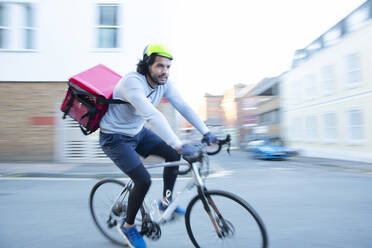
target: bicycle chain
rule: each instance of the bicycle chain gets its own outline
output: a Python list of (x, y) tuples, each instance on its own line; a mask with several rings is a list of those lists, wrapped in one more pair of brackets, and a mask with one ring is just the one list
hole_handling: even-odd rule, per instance
[(161, 230), (160, 226), (156, 223), (152, 222), (151, 220), (147, 220), (145, 219), (142, 223), (142, 225), (140, 233), (141, 235), (145, 235), (152, 240), (154, 240), (155, 241), (160, 239), (161, 235)]

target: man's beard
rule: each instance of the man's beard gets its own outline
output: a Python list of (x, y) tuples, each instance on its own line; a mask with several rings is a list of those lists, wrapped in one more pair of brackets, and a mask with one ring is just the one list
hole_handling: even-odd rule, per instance
[(149, 78), (156, 84), (159, 85), (163, 85), (168, 81), (166, 80), (163, 82), (158, 81), (158, 80), (153, 77), (152, 77), (151, 73), (148, 73)]

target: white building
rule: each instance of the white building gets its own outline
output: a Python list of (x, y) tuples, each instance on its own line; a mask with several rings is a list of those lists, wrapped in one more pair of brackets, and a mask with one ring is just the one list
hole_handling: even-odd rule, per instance
[(372, 1), (368, 0), (363, 4), (310, 44), (303, 49), (296, 51), (292, 69), (283, 76), (282, 92), (283, 120), (284, 132), (293, 147), (301, 148), (304, 155), (361, 161), (372, 162), (372, 114), (371, 110), (372, 102)]
[(145, 45), (153, 41), (169, 42), (169, 35), (167, 15), (167, 9), (164, 1), (138, 0), (66, 0), (62, 1), (54, 0), (0, 0), (0, 81), (65, 81), (70, 76), (79, 72), (84, 68), (89, 68), (101, 62), (119, 73), (123, 73), (133, 68), (140, 57)]
[[(103, 158), (97, 145), (97, 135), (83, 136), (78, 128), (71, 128), (71, 123), (61, 120), (60, 104), (62, 103), (63, 91), (69, 78), (82, 71), (98, 64), (103, 64), (122, 75), (135, 69), (145, 46), (152, 42), (162, 42), (171, 45), (167, 4), (164, 0), (41, 0), (0, 0), (0, 86), (2, 103), (9, 104), (16, 95), (19, 100), (14, 103), (12, 110), (6, 110), (4, 105), (0, 127), (4, 134), (0, 140), (0, 157), (10, 160), (18, 156), (24, 159), (33, 159), (67, 161), (71, 159), (84, 160), (94, 157), (98, 159)], [(49, 148), (56, 144), (50, 153)], [(54, 155), (48, 156), (54, 151)]]

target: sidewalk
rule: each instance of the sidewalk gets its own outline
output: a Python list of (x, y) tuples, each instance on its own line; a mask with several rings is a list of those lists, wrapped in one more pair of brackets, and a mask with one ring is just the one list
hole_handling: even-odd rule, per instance
[[(127, 177), (119, 168), (112, 163), (66, 163), (28, 162), (17, 163), (15, 162), (0, 162), (0, 177), (10, 177), (14, 178), (19, 177), (52, 177), (61, 178), (65, 177), (74, 178), (120, 178)], [(162, 172), (163, 168), (155, 168), (150, 170), (150, 174), (155, 177), (162, 176)], [(155, 159), (146, 159), (144, 162), (145, 165), (161, 161)]]
[[(0, 177), (54, 177), (61, 178), (65, 177), (74, 178), (121, 178), (127, 176), (117, 168), (113, 163), (101, 164), (95, 164), (91, 163), (87, 164), (77, 163), (48, 163), (36, 162), (24, 163), (0, 162)], [(365, 163), (352, 161), (328, 159), (323, 158), (303, 157), (299, 156), (288, 159), (288, 162), (294, 164), (310, 166), (318, 166), (331, 167), (337, 169), (344, 169), (369, 173), (372, 173), (372, 163)], [(231, 151), (231, 156), (242, 161), (249, 159), (249, 153), (237, 150)], [(162, 175), (163, 168), (155, 168), (150, 170), (151, 175), (154, 177), (161, 177)], [(144, 162), (145, 165), (161, 161), (154, 159), (146, 159)], [(214, 158), (210, 157), (212, 164)]]
[(367, 163), (355, 161), (341, 160), (322, 158), (307, 157), (297, 156), (299, 157), (294, 157), (289, 159), (289, 161), (297, 163), (306, 164), (308, 164), (314, 166), (320, 166), (351, 170), (364, 172), (371, 173), (372, 173), (372, 163)]

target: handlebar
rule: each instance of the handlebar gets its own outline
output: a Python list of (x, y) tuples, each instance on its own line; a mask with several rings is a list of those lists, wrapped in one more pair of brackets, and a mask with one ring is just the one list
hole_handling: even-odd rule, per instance
[[(199, 161), (203, 158), (203, 148), (207, 147), (208, 145), (206, 142), (202, 141), (199, 145), (198, 144), (199, 150), (198, 154), (190, 155), (192, 156), (187, 156), (183, 154), (182, 156), (186, 161), (190, 163), (190, 164), (194, 162)], [(218, 149), (216, 151), (210, 152), (205, 152), (209, 155), (214, 155), (220, 152), (222, 148), (222, 146), (226, 144), (228, 145), (227, 151), (230, 155), (230, 150), (231, 136), (229, 135), (227, 135), (225, 139), (219, 139), (217, 145), (218, 145)]]
[[(230, 155), (231, 138), (230, 134), (228, 134), (225, 139), (219, 139), (217, 145), (218, 145), (218, 149), (216, 151), (210, 152), (207, 151), (207, 154), (210, 155), (214, 155), (220, 152), (223, 146), (223, 145), (227, 144), (228, 146), (227, 151)], [(207, 145), (206, 143), (203, 144)]]

